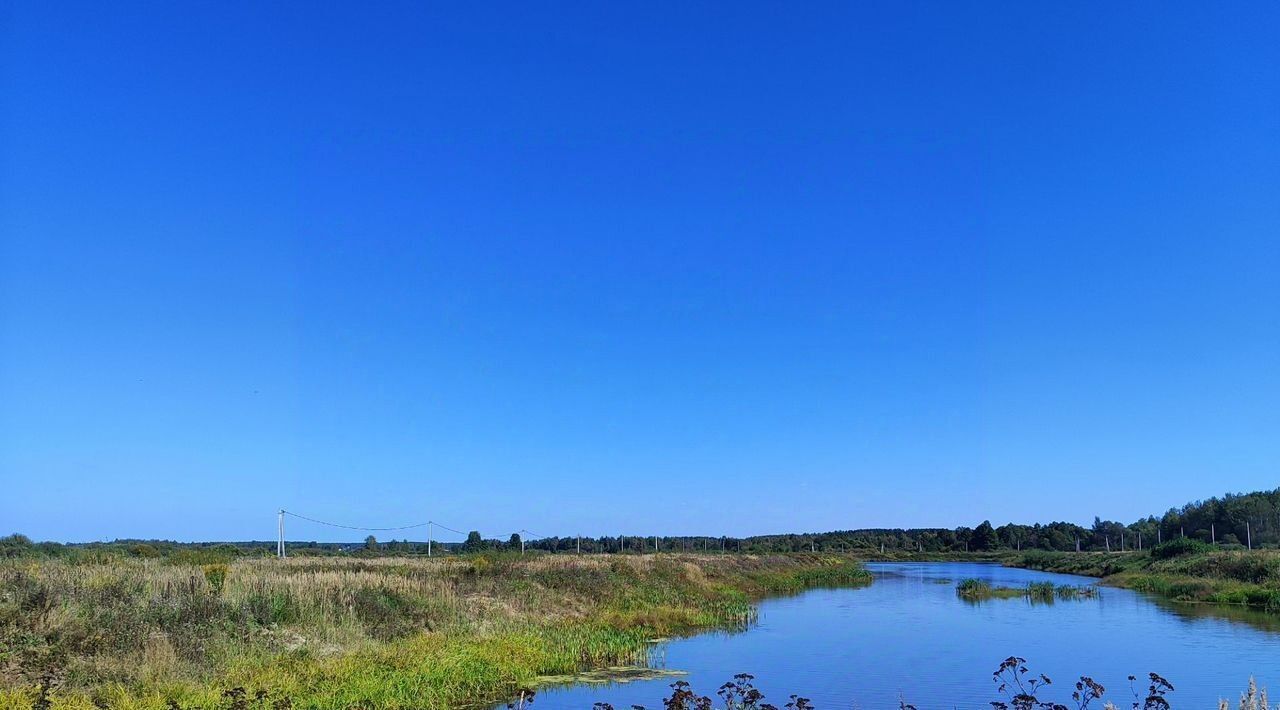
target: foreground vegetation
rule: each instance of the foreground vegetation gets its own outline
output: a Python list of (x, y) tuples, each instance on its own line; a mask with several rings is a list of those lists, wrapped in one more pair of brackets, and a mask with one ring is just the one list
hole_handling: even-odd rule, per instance
[(1191, 539), (1179, 539), (1164, 543), (1148, 551), (1119, 554), (1031, 552), (1009, 560), (1008, 564), (1046, 571), (1101, 577), (1104, 584), (1153, 593), (1176, 601), (1244, 605), (1280, 614), (1280, 550), (1225, 550)]
[[(0, 707), (120, 708), (213, 707), (228, 702), (266, 707), (269, 698), (307, 708), (454, 708), (465, 702), (506, 697), (542, 675), (568, 673), (588, 667), (641, 661), (652, 638), (712, 627), (733, 628), (751, 621), (754, 599), (816, 585), (865, 582), (870, 576), (849, 558), (813, 554), (780, 556), (616, 556), (484, 555), (430, 559), (258, 558), (196, 564), (179, 558), (137, 559), (108, 556), (98, 559), (21, 558), (0, 562)], [(221, 696), (228, 688), (244, 689), (229, 700)]]

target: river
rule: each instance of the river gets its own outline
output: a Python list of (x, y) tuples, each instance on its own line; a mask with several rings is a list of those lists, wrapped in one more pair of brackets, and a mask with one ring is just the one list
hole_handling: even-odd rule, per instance
[[(1001, 700), (991, 676), (1001, 660), (1011, 655), (1025, 657), (1033, 674), (1045, 673), (1056, 682), (1042, 697), (1075, 707), (1069, 698), (1077, 676), (1090, 675), (1108, 689), (1105, 697), (1125, 709), (1133, 700), (1127, 675), (1136, 675), (1136, 690), (1143, 693), (1148, 671), (1156, 671), (1177, 688), (1168, 697), (1174, 707), (1214, 710), (1219, 697), (1236, 699), (1251, 675), (1280, 692), (1280, 628), (1275, 617), (1246, 611), (1172, 604), (1127, 590), (1103, 588), (1098, 598), (1035, 604), (1023, 598), (968, 602), (956, 597), (954, 584), (963, 578), (985, 579), (998, 586), (1022, 586), (1033, 580), (1075, 585), (1092, 583), (1093, 579), (971, 563), (873, 563), (874, 583), (862, 588), (814, 589), (795, 596), (762, 601), (758, 622), (742, 632), (702, 634), (655, 645), (649, 662), (652, 667), (683, 671), (696, 692), (710, 696), (736, 673), (751, 673), (768, 701), (782, 707), (792, 692), (810, 699), (817, 708), (897, 708), (900, 699), (921, 708), (990, 708), (989, 701)], [(658, 710), (673, 678), (608, 685), (575, 685), (543, 689), (532, 708), (589, 710), (597, 700), (621, 709), (637, 704)]]

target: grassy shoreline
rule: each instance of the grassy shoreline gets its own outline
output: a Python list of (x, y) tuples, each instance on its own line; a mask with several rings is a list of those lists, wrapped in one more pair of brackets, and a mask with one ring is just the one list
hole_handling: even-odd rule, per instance
[(750, 556), (661, 554), (641, 556), (541, 556), (489, 555), (427, 560), (420, 558), (343, 559), (339, 558), (249, 559), (197, 567), (160, 560), (115, 559), (98, 563), (19, 559), (0, 566), (0, 708), (32, 708), (43, 682), (53, 708), (92, 708), (95, 702), (114, 708), (218, 707), (223, 690), (238, 687), (301, 707), (453, 708), (468, 702), (502, 699), (540, 676), (571, 673), (584, 668), (637, 662), (652, 638), (712, 628), (741, 628), (753, 618), (755, 600), (825, 584), (853, 584), (870, 580), (862, 566), (848, 557), (825, 554)]
[(1244, 606), (1280, 614), (1280, 551), (1197, 550), (1163, 558), (1148, 551), (1115, 553), (1091, 552), (1087, 553), (1031, 552), (1004, 560), (1005, 565), (1053, 572), (1098, 577), (1102, 584), (1150, 593), (1178, 602)]

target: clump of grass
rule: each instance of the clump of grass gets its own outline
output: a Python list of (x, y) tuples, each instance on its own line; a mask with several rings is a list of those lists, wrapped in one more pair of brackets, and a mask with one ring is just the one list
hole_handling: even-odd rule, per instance
[(971, 578), (961, 581), (956, 588), (957, 595), (963, 599), (973, 601), (997, 598), (1006, 599), (1024, 597), (1035, 603), (1052, 603), (1057, 599), (1073, 599), (1094, 598), (1097, 593), (1095, 588), (1086, 586), (1056, 585), (1048, 581), (1028, 583), (1025, 587), (994, 587), (985, 580)]
[(1006, 587), (994, 587), (987, 581), (973, 578), (969, 578), (961, 581), (956, 587), (956, 594), (963, 599), (974, 601), (996, 598), (1010, 598), (1024, 596), (1026, 590)]
[(1096, 586), (1088, 585), (1071, 585), (1063, 584), (1056, 587), (1056, 594), (1059, 599), (1069, 600), (1082, 599), (1091, 599), (1099, 596), (1099, 591)]
[(1045, 581), (1043, 582), (1031, 582), (1026, 586), (1025, 593), (1027, 597), (1033, 600), (1052, 602), (1056, 596), (1056, 590), (1055, 585), (1051, 582)]

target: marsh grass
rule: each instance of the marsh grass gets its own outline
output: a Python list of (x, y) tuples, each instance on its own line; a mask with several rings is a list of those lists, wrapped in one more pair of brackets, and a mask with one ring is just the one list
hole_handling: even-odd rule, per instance
[(1091, 586), (1055, 585), (1051, 582), (1032, 582), (1023, 587), (993, 587), (988, 581), (972, 578), (961, 581), (956, 587), (956, 595), (967, 601), (978, 601), (992, 599), (1026, 598), (1033, 603), (1052, 603), (1057, 600), (1091, 599), (1098, 596), (1097, 588)]
[(1216, 550), (1203, 543), (1179, 539), (1165, 543), (1150, 552), (1131, 553), (1063, 553), (1033, 552), (1011, 561), (1019, 566), (1048, 571), (1104, 577), (1103, 583), (1150, 593), (1177, 601), (1247, 606), (1273, 613), (1280, 613), (1280, 552), (1273, 550)]
[(213, 708), (227, 687), (289, 698), (299, 707), (447, 708), (469, 699), (499, 698), (537, 676), (571, 673), (583, 668), (644, 662), (648, 639), (708, 628), (742, 628), (754, 619), (754, 601), (765, 595), (795, 592), (812, 585), (858, 583), (871, 578), (856, 562), (828, 555), (730, 556), (520, 556), (501, 554), (450, 558), (338, 558), (252, 559), (179, 565), (162, 559), (18, 560), (0, 562), (0, 708), (34, 707), (42, 694), (54, 708), (89, 708), (95, 702), (115, 708), (161, 708), (170, 703)]

